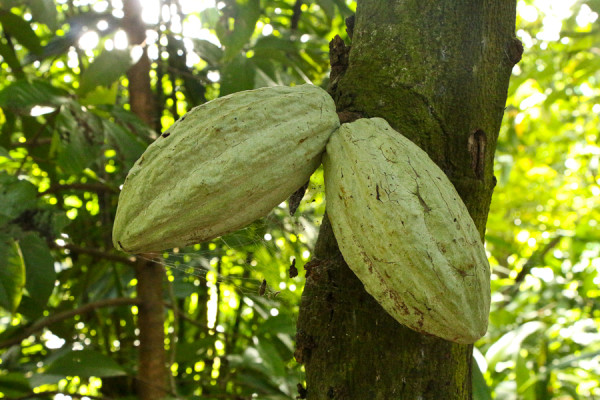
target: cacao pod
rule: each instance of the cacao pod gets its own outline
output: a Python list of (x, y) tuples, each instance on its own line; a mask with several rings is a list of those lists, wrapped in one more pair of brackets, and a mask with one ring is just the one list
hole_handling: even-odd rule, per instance
[(328, 216), (344, 259), (363, 284), (365, 288), (390, 315), (413, 330), (426, 333), (459, 343), (472, 343), (486, 333), (490, 302), (490, 269), (479, 233), (467, 209), (452, 184), (440, 168), (415, 144), (391, 128), (385, 120), (373, 117), (342, 125), (331, 137), (323, 159)]
[(113, 243), (118, 249), (132, 253), (152, 252), (208, 240), (239, 229), (264, 216), (309, 180), (310, 176), (319, 165), (322, 153), (331, 134), (340, 126), (334, 103), (325, 90), (312, 85), (304, 85), (296, 87), (276, 87), (240, 92), (211, 101), (195, 108), (182, 117), (148, 147), (129, 172), (121, 191), (113, 229)]

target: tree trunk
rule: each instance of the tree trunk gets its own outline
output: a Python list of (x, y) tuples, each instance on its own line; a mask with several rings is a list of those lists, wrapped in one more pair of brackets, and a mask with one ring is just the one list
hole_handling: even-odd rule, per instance
[[(138, 372), (136, 386), (137, 398), (143, 400), (154, 400), (163, 399), (167, 393), (168, 371), (166, 367), (165, 337), (164, 332), (163, 280), (165, 273), (160, 263), (139, 259), (136, 263), (137, 297), (140, 302), (138, 316), (139, 341), (138, 352)], [(155, 119), (154, 96), (151, 89), (150, 80), (150, 63), (144, 46), (144, 51), (139, 61), (131, 67), (127, 74), (129, 83), (128, 87), (131, 110), (150, 127), (154, 127)], [(141, 16), (141, 6), (139, 0), (124, 0), (124, 26), (131, 44), (142, 44), (145, 40), (145, 29)]]
[(137, 398), (143, 400), (156, 400), (165, 398), (168, 391), (167, 386), (168, 372), (166, 366), (166, 354), (164, 344), (164, 313), (162, 284), (163, 284), (164, 271), (161, 265), (140, 259), (136, 266), (137, 292), (137, 297), (140, 302), (138, 314), (139, 343), (138, 350), (138, 372), (136, 382)]
[[(514, 35), (516, 0), (414, 0), (394, 1), (360, 0), (358, 4), (350, 52), (339, 39), (332, 41), (332, 72), (330, 89), (339, 111), (359, 113), (364, 116), (384, 118), (398, 131), (423, 148), (448, 176), (460, 194), (483, 237), (495, 179), (493, 175), (493, 157), (506, 99), (509, 78), (513, 66), (520, 58), (522, 47)], [(315, 260), (302, 297), (297, 336), (297, 360), (305, 363), (308, 399), (471, 399), (472, 346), (456, 344), (409, 330), (390, 317), (364, 289), (362, 284), (344, 262), (328, 220), (325, 215), (315, 250)]]
[(147, 55), (147, 48), (145, 43), (146, 37), (146, 29), (141, 17), (141, 5), (139, 0), (125, 0), (123, 5), (124, 17), (123, 25), (131, 45), (142, 45), (143, 53), (138, 62), (131, 67), (127, 73), (128, 81), (129, 99), (131, 110), (149, 126), (155, 129), (157, 120), (154, 95), (151, 89), (150, 76), (150, 61)]

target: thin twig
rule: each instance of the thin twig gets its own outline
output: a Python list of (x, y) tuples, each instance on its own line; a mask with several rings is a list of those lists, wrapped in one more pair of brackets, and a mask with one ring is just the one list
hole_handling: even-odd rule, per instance
[(51, 144), (52, 140), (52, 138), (38, 138), (37, 140), (33, 140), (31, 139), (24, 142), (15, 142), (10, 144), (10, 148), (27, 147), (25, 148), (34, 147), (50, 144)]

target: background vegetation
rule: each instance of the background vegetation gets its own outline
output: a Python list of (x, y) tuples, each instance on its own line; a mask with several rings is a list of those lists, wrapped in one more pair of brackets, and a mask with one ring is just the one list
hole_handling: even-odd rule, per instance
[[(139, 59), (141, 48), (128, 43), (122, 1), (66, 0), (0, 1), (0, 124), (0, 398), (134, 398), (138, 339), (134, 259), (112, 249), (110, 236), (119, 190), (129, 168), (153, 139), (194, 105), (237, 91), (272, 85), (328, 84), (328, 42), (337, 34), (347, 39), (343, 22), (356, 6), (341, 0), (300, 1), (258, 0), (211, 2), (156, 0), (143, 2), (147, 36), (145, 46), (151, 61), (151, 86), (156, 98), (153, 127), (145, 124), (130, 111), (126, 71)], [(475, 356), (481, 373), (476, 380), (476, 399), (600, 399), (600, 338), (599, 332), (600, 208), (600, 37), (598, 0), (518, 1), (517, 35), (526, 47), (523, 59), (515, 68), (496, 157), (496, 186), (486, 237), (493, 274), (493, 301), (488, 334), (476, 344)], [(322, 175), (317, 172), (297, 213), (291, 217), (284, 206), (245, 229), (212, 242), (164, 253), (160, 262), (165, 265), (164, 294), (166, 344), (171, 375), (170, 394), (173, 398), (234, 399), (291, 399), (297, 395), (297, 384), (303, 381), (302, 368), (293, 360), (295, 324), (304, 278), (302, 267), (309, 259), (324, 208)], [(288, 276), (292, 263), (301, 272), (297, 278)], [(268, 283), (264, 295), (258, 295), (263, 278)]]

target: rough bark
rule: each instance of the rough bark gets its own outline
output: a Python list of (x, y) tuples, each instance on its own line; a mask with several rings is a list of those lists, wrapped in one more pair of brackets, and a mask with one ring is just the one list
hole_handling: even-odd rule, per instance
[[(332, 42), (332, 65), (331, 90), (342, 118), (351, 120), (358, 115), (384, 118), (397, 130), (424, 149), (445, 172), (456, 187), (483, 237), (495, 179), (493, 175), (493, 157), (505, 103), (510, 73), (522, 50), (514, 35), (516, 0), (402, 0), (391, 1), (361, 0), (358, 4), (353, 30), (352, 45), (350, 53), (340, 40)], [(361, 283), (343, 261), (326, 216), (322, 225), (302, 299), (297, 334), (297, 359), (305, 364), (308, 399), (471, 399), (472, 346), (456, 344), (414, 332), (396, 322), (365, 291)]]
[[(165, 273), (161, 264), (139, 259), (135, 265), (137, 284), (137, 296), (139, 303), (137, 323), (139, 331), (138, 362), (138, 372), (136, 382), (137, 398), (143, 400), (154, 400), (163, 399), (167, 395), (168, 371), (166, 367), (166, 360), (164, 324), (163, 289), (163, 280)], [(127, 74), (129, 83), (129, 99), (131, 110), (150, 127), (154, 127), (155, 120), (154, 96), (151, 89), (150, 80), (150, 61), (147, 55), (144, 43), (145, 39), (145, 29), (141, 16), (141, 6), (139, 0), (124, 0), (124, 25), (130, 44), (142, 44), (144, 51), (139, 61), (131, 67)]]

